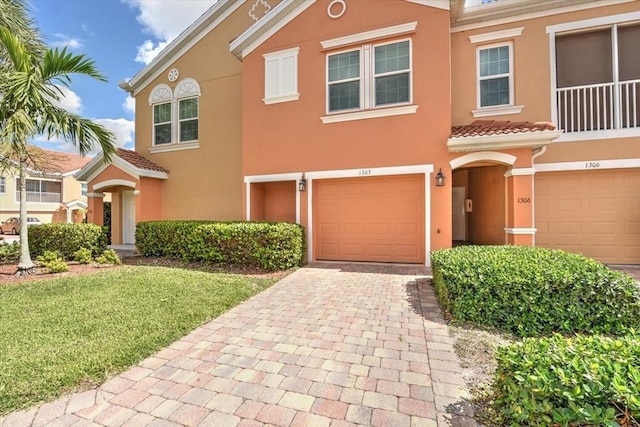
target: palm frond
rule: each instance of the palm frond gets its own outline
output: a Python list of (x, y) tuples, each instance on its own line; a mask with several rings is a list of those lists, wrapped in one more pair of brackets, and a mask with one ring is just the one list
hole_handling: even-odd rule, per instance
[(61, 50), (57, 48), (48, 50), (45, 55), (41, 68), (42, 78), (46, 81), (56, 81), (67, 86), (70, 84), (70, 74), (82, 74), (96, 79), (102, 81), (107, 81), (106, 77), (97, 69), (94, 61), (88, 58), (83, 54), (76, 54), (67, 51), (66, 47)]

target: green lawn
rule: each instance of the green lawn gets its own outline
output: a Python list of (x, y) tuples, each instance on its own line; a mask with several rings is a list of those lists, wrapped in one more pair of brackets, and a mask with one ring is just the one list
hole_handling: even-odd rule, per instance
[(106, 269), (97, 273), (60, 279), (28, 282), (0, 287), (0, 415), (58, 397), (66, 392), (98, 384), (115, 373), (120, 372), (188, 333), (195, 328), (271, 285), (277, 279), (261, 279), (237, 275), (219, 274), (162, 267), (129, 267)]

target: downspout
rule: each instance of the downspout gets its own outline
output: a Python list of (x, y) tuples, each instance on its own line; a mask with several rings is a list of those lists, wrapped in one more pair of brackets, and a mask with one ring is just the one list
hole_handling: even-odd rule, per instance
[[(547, 149), (547, 145), (534, 149), (532, 156), (532, 166), (535, 171), (535, 159), (541, 156), (545, 153)], [(532, 219), (532, 226), (535, 227), (535, 202), (536, 204), (535, 195), (535, 173), (534, 175), (534, 179), (532, 179), (532, 193), (533, 197), (532, 198), (533, 202)], [(533, 234), (533, 245), (535, 248), (535, 239), (537, 235)]]

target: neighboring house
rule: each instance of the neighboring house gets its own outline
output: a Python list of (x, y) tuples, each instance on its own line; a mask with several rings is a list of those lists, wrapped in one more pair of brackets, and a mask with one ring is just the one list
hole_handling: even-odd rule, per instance
[(639, 1), (567, 1), (395, 0), (253, 0), (218, 2), (123, 88), (136, 96), (136, 152), (123, 150), (111, 166), (97, 158), (77, 175), (89, 183), (89, 219), (100, 222), (102, 194), (112, 192), (119, 223), (114, 242), (134, 243), (135, 222), (146, 219), (238, 219), (299, 222), (306, 228), (308, 260), (336, 260), (429, 263), (429, 251), (457, 243), (541, 245), (580, 252), (608, 263), (640, 263), (640, 5)]
[[(74, 176), (91, 158), (69, 153), (62, 153), (34, 148), (53, 159), (47, 167), (47, 173), (29, 169), (27, 177), (27, 209), (29, 216), (38, 218), (44, 223), (78, 223), (83, 221), (87, 207), (86, 188), (86, 183), (76, 180)], [(16, 170), (12, 169), (0, 173), (0, 222), (4, 221), (9, 218), (19, 216), (19, 184)]]

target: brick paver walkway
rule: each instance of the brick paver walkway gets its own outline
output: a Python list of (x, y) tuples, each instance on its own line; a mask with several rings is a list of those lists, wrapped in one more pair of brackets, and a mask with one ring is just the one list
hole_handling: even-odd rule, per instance
[(298, 426), (347, 426), (351, 425), (412, 426), (475, 425), (462, 399), (466, 396), (460, 369), (452, 344), (423, 267), (417, 266), (317, 263), (293, 273), (268, 289), (200, 328), (129, 370), (105, 383), (98, 389), (71, 395), (30, 410), (13, 413), (0, 420), (1, 426), (84, 426), (88, 425), (129, 426), (257, 426), (261, 425)]

